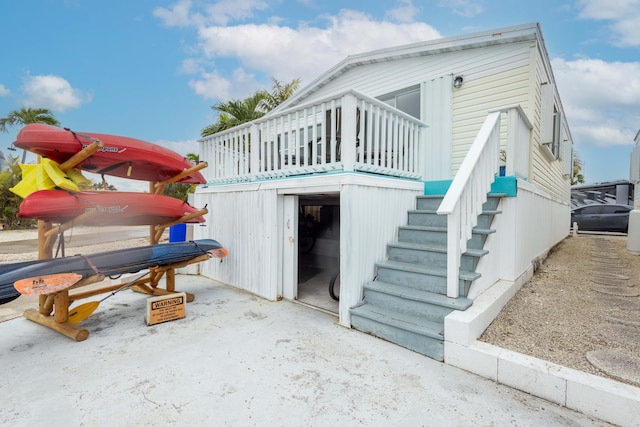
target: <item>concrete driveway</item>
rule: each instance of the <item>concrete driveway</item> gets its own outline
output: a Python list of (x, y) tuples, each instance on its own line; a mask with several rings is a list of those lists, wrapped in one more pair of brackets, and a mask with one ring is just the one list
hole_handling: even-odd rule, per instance
[(93, 315), (81, 324), (91, 332), (87, 340), (79, 343), (21, 317), (0, 323), (0, 363), (5, 372), (0, 387), (0, 424), (15, 426), (48, 425), (135, 426), (180, 425), (248, 425), (289, 426), (310, 425), (495, 426), (608, 425), (578, 413), (433, 360), (390, 343), (337, 325), (335, 317), (291, 302), (271, 302), (199, 276), (177, 276), (177, 289), (195, 293), (197, 299), (187, 306), (187, 318), (152, 326), (144, 324), (145, 295), (126, 290), (103, 302)]

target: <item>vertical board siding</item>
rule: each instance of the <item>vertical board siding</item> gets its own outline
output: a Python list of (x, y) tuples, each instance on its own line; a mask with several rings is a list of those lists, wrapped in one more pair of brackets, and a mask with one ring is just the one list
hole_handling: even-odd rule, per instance
[[(215, 259), (201, 264), (201, 274), (232, 286), (246, 290), (271, 300), (277, 299), (282, 277), (282, 254), (279, 245), (279, 233), (278, 196), (277, 191), (256, 188), (254, 190), (217, 192), (216, 188), (198, 189), (193, 202), (197, 205), (208, 204), (207, 227), (194, 227), (194, 238), (215, 238), (229, 250), (229, 255), (221, 261)], [(340, 290), (340, 323), (349, 326), (350, 322), (349, 308), (362, 301), (363, 285), (375, 277), (375, 263), (386, 258), (386, 244), (396, 240), (398, 226), (407, 224), (407, 211), (415, 208), (416, 196), (422, 193), (422, 186), (412, 189), (399, 189), (373, 185), (343, 184), (340, 193), (340, 246), (341, 285)]]
[(386, 259), (386, 244), (397, 239), (397, 227), (408, 223), (407, 211), (416, 207), (416, 196), (422, 193), (418, 191), (384, 188), (372, 186), (344, 185), (341, 192), (340, 222), (341, 220), (340, 253), (341, 285), (339, 314), (341, 323), (350, 327), (350, 317), (349, 308), (363, 301), (363, 285), (374, 279), (376, 273), (374, 263)]
[(217, 240), (229, 250), (229, 255), (221, 261), (215, 259), (201, 264), (201, 274), (227, 284), (243, 289), (272, 300), (277, 299), (277, 276), (279, 259), (278, 251), (276, 190), (255, 190), (257, 191), (211, 192), (195, 192), (195, 206), (207, 206), (209, 211), (204, 227), (194, 226), (194, 238), (211, 238)]
[(493, 226), (498, 231), (488, 237), (485, 249), (491, 251), (489, 255), (480, 259), (476, 271), (482, 275), (472, 284), (468, 297), (473, 299), (499, 280), (515, 281), (532, 268), (532, 262), (545, 254), (568, 235), (570, 218), (570, 207), (567, 203), (538, 190), (530, 184), (523, 181), (518, 181), (518, 197), (503, 198), (499, 207), (502, 213), (495, 218)]
[[(529, 75), (529, 69), (528, 65), (465, 83), (460, 89), (454, 90), (453, 101), (454, 116), (453, 121), (453, 141), (451, 167), (451, 177), (455, 176), (474, 139), (487, 116), (488, 110), (508, 105), (520, 104), (526, 112), (527, 110), (529, 85), (528, 81)], [(502, 128), (502, 141), (506, 140), (506, 129)]]
[(431, 80), (423, 84), (422, 99), (424, 121), (430, 125), (425, 131), (428, 144), (427, 164), (423, 173), (424, 181), (435, 180), (444, 180), (450, 178), (451, 162), (452, 132), (452, 76), (448, 75), (440, 78)]

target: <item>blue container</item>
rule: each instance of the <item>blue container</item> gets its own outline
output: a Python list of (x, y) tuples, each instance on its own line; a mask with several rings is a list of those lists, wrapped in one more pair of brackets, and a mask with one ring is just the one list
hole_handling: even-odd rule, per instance
[(182, 223), (170, 227), (169, 234), (169, 242), (182, 242), (186, 241), (186, 224)]

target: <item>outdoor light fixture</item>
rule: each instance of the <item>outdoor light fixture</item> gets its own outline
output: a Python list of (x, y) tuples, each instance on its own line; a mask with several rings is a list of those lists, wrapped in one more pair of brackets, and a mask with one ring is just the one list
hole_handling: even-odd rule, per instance
[(460, 75), (459, 75), (454, 78), (453, 87), (458, 88), (459, 88), (462, 86), (463, 82), (463, 77)]

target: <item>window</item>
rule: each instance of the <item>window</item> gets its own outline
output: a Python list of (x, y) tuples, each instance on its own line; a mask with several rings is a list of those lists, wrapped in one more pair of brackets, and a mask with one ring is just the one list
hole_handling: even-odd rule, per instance
[(416, 118), (420, 119), (420, 87), (417, 86), (412, 87), (378, 97), (379, 100), (388, 104)]
[(562, 125), (562, 112), (558, 109), (558, 105), (555, 100), (555, 91), (552, 85), (547, 83), (542, 85), (542, 117), (541, 144), (548, 148), (555, 158), (559, 158), (561, 151)]

